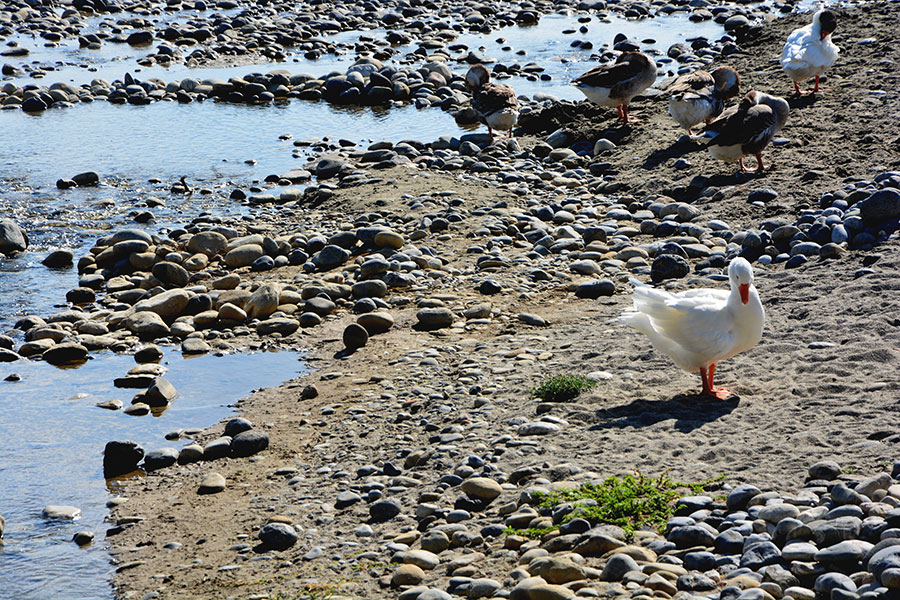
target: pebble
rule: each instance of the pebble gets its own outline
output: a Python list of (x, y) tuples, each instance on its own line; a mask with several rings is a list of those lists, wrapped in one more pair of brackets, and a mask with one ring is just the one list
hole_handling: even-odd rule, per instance
[(205, 475), (197, 491), (198, 494), (215, 494), (224, 491), (226, 488), (226, 481), (225, 477), (218, 473), (212, 472)]

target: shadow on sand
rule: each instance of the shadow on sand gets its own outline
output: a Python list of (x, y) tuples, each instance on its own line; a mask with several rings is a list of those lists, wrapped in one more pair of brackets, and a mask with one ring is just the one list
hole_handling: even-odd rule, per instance
[(590, 431), (630, 427), (638, 428), (645, 427), (665, 421), (674, 420), (674, 428), (683, 433), (688, 433), (733, 411), (739, 405), (740, 399), (737, 395), (724, 400), (720, 400), (697, 394), (679, 394), (667, 401), (653, 401), (638, 399), (628, 404), (597, 410), (594, 416), (599, 422), (589, 427)]

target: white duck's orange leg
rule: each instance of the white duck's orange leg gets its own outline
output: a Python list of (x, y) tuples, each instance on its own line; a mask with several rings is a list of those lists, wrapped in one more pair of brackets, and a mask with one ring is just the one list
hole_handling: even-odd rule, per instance
[(794, 83), (795, 93), (798, 95), (802, 95), (802, 91), (801, 91), (799, 86), (797, 82), (796, 81), (792, 82)]
[(814, 82), (814, 87), (812, 91), (809, 93), (825, 92), (829, 91), (828, 89), (819, 87), (819, 81), (820, 77), (819, 75), (815, 75)]
[(723, 400), (735, 395), (729, 390), (725, 388), (716, 388), (714, 384), (714, 375), (716, 367), (715, 362), (706, 369), (701, 368), (700, 371), (703, 387), (702, 394)]

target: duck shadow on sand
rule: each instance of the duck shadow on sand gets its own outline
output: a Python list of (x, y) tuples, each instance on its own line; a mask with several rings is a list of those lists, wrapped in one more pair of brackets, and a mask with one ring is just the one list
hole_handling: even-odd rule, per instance
[(591, 431), (628, 427), (642, 428), (666, 421), (674, 420), (674, 429), (683, 433), (688, 433), (707, 423), (712, 422), (732, 412), (740, 404), (740, 396), (733, 396), (725, 400), (714, 399), (700, 394), (679, 394), (666, 401), (653, 401), (642, 399), (635, 400), (628, 404), (596, 410), (594, 417), (598, 422), (587, 429)]
[(675, 159), (680, 158), (692, 153), (705, 150), (705, 144), (688, 139), (687, 136), (682, 136), (667, 147), (653, 151), (644, 161), (641, 166), (644, 170), (651, 170), (671, 159)]

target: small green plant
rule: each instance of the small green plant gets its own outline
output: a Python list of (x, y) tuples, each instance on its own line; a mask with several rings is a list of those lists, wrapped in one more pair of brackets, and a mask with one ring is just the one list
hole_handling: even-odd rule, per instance
[(550, 402), (563, 402), (573, 399), (583, 392), (595, 386), (596, 382), (595, 380), (583, 375), (565, 374), (559, 374), (544, 379), (540, 384), (533, 388), (531, 391), (534, 396)]
[[(661, 531), (674, 513), (676, 500), (687, 490), (694, 494), (702, 493), (723, 480), (725, 475), (707, 481), (691, 483), (672, 480), (664, 473), (655, 479), (639, 473), (635, 476), (610, 477), (598, 484), (586, 483), (575, 489), (537, 495), (541, 508), (552, 509), (561, 504), (588, 500), (594, 502), (582, 502), (562, 519), (564, 523), (581, 517), (594, 524), (609, 524), (619, 526), (631, 537), (638, 528), (653, 527)], [(533, 538), (542, 537), (559, 526), (544, 529), (508, 530), (506, 532)]]

